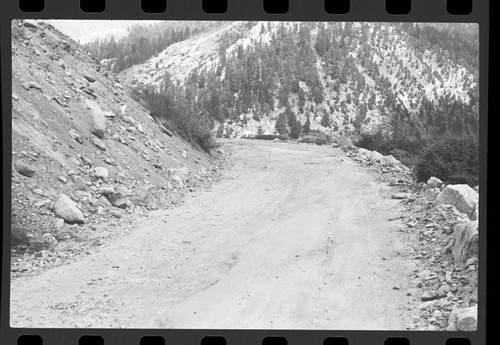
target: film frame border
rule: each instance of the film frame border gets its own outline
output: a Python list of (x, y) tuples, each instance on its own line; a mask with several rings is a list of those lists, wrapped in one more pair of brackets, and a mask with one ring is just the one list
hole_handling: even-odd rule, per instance
[[(453, 15), (447, 12), (447, 1), (412, 0), (409, 14), (388, 14), (385, 6), (386, 0), (350, 0), (349, 11), (345, 14), (328, 14), (324, 8), (325, 0), (288, 0), (288, 9), (286, 13), (269, 14), (264, 11), (263, 0), (227, 0), (227, 10), (223, 13), (207, 13), (203, 11), (202, 0), (167, 0), (166, 11), (158, 13), (144, 12), (141, 8), (141, 0), (105, 0), (105, 9), (101, 12), (82, 12), (79, 0), (43, 0), (43, 10), (39, 12), (22, 12), (19, 7), (19, 0), (6, 0), (2, 7), (0, 26), (1, 43), (2, 107), (2, 143), (4, 152), (11, 152), (11, 127), (10, 112), (12, 107), (11, 90), (11, 20), (16, 19), (84, 19), (145, 20), (213, 20), (219, 21), (236, 20), (293, 21), (435, 22), (479, 23), (479, 36), (480, 68), (479, 72), (480, 108), (480, 202), (482, 211), (479, 217), (479, 227), (482, 234), (479, 239), (479, 297), (478, 330), (474, 332), (415, 331), (325, 330), (260, 330), (256, 329), (234, 330), (204, 329), (68, 329), (10, 328), (10, 231), (3, 231), (0, 333), (1, 344), (16, 344), (20, 335), (39, 335), (43, 340), (43, 344), (78, 343), (80, 336), (100, 335), (105, 343), (138, 344), (143, 336), (161, 336), (167, 344), (199, 344), (207, 336), (224, 336), (226, 344), (261, 344), (266, 337), (285, 337), (289, 344), (323, 344), (326, 338), (346, 338), (349, 344), (385, 344), (387, 338), (407, 338), (410, 344), (486, 344), (486, 280), (487, 262), (486, 258), (487, 240), (486, 224), (487, 220), (487, 165), (489, 24), (489, 0), (472, 0), (472, 11), (466, 15)], [(11, 153), (3, 155), (3, 188), (10, 191), (11, 183), (10, 175)], [(3, 192), (4, 213), (3, 222), (4, 229), (10, 229), (10, 214), (4, 211), (10, 209), (10, 193)]]

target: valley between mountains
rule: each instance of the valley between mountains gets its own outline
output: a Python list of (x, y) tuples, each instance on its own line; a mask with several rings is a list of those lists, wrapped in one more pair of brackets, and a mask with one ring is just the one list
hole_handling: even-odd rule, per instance
[(397, 231), (401, 226), (395, 219), (404, 211), (400, 201), (391, 199), (391, 188), (380, 182), (338, 149), (313, 145), (240, 140), (226, 142), (225, 149), (231, 152), (231, 166), (224, 170), (222, 180), (207, 190), (191, 193), (183, 204), (171, 210), (154, 211), (147, 219), (136, 220), (129, 235), (107, 244), (79, 261), (47, 270), (36, 277), (23, 277), (13, 280), (11, 288), (11, 325), (15, 327), (226, 328), (371, 329), (406, 329), (408, 318), (407, 273), (416, 267), (415, 262), (404, 255), (410, 235)]
[[(4, 208), (4, 241), (10, 241), (11, 251), (2, 258), (11, 265), (2, 279), (10, 279), (10, 323), (12, 327), (57, 328), (123, 328), (420, 330), (477, 331), (478, 327), (479, 283), (479, 232), (479, 188), (486, 190), (485, 180), (479, 184), (477, 28), (473, 25), (400, 25), (369, 23), (286, 23), (274, 22), (194, 23), (168, 22), (151, 26), (136, 26), (120, 43), (99, 41), (83, 46), (44, 21), (12, 21), (12, 90), (10, 120), (5, 116), (4, 163), (12, 177), (3, 187), (11, 196), (10, 208)], [(82, 20), (72, 25), (93, 25)]]

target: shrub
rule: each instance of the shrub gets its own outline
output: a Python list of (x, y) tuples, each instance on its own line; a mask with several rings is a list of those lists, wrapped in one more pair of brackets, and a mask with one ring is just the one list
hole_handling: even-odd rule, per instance
[(425, 141), (415, 139), (403, 136), (396, 136), (392, 138), (385, 138), (382, 133), (378, 132), (374, 134), (363, 134), (359, 140), (355, 144), (356, 146), (376, 151), (384, 155), (392, 155), (399, 160), (406, 166), (411, 167), (417, 163), (419, 156), (427, 145)]
[(422, 154), (415, 168), (415, 173), (417, 182), (427, 181), (432, 175), (448, 183), (465, 183), (475, 187), (479, 181), (479, 144), (477, 138), (466, 136), (468, 137), (447, 137), (429, 146)]
[(305, 143), (312, 143), (318, 145), (324, 145), (328, 144), (328, 139), (326, 138), (313, 135), (306, 135), (308, 136), (304, 136), (298, 140), (300, 141), (298, 142)]
[(263, 134), (261, 135), (257, 135), (251, 138), (254, 138), (252, 139), (267, 140), (271, 140), (278, 139), (283, 141), (287, 141), (289, 139), (286, 137), (281, 135), (267, 134)]
[(373, 151), (373, 150), (378, 151), (380, 151), (380, 147), (383, 145), (386, 140), (380, 132), (378, 132), (374, 134), (365, 134), (361, 135), (361, 138), (354, 144), (358, 147)]
[(18, 224), (13, 220), (11, 227), (11, 244), (12, 246), (23, 245), (29, 245), (30, 243), (30, 239), (27, 234), (25, 229)]
[(222, 138), (224, 133), (224, 126), (223, 124), (219, 124), (219, 126), (216, 133), (216, 137), (218, 138)]
[(215, 141), (211, 134), (206, 121), (202, 118), (197, 116), (191, 105), (181, 100), (174, 101), (173, 95), (164, 93), (160, 94), (150, 92), (145, 94), (150, 109), (150, 113), (152, 117), (161, 119), (175, 128), (177, 133), (186, 140), (198, 146), (205, 151), (208, 152), (216, 146)]

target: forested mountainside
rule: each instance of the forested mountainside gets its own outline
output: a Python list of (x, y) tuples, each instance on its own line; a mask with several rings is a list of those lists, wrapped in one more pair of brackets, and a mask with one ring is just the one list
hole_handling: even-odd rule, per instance
[(102, 62), (111, 70), (116, 73), (133, 66), (144, 62), (151, 57), (173, 44), (186, 39), (210, 28), (219, 25), (217, 22), (205, 22), (183, 21), (181, 22), (160, 22), (147, 25), (135, 25), (128, 29), (128, 35), (117, 40), (114, 38), (97, 40), (84, 45), (84, 49), (90, 52), (94, 57)]
[(220, 135), (232, 137), (276, 132), (296, 137), (311, 130), (355, 136), (365, 133), (381, 132), (385, 135), (401, 135), (418, 138), (447, 135), (478, 135), (478, 27), (472, 24), (323, 23), (273, 22), (227, 22), (219, 25), (170, 46), (144, 63), (125, 70), (118, 76), (142, 92), (157, 92), (175, 103), (182, 102), (193, 112), (202, 118)]

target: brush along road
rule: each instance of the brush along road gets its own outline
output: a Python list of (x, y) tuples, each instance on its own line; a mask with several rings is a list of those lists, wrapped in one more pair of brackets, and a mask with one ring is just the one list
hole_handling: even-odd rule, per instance
[(226, 142), (226, 150), (232, 151), (232, 166), (225, 171), (223, 180), (208, 189), (187, 195), (184, 203), (171, 210), (154, 212), (146, 219), (136, 220), (131, 232), (76, 262), (48, 270), (34, 277), (16, 279), (11, 286), (11, 325), (27, 327), (238, 328), (357, 329), (406, 329), (407, 280), (410, 261), (399, 254), (405, 245), (397, 223), (388, 220), (399, 216), (402, 209), (398, 201), (389, 199), (390, 188), (377, 182), (372, 175), (346, 157), (342, 151), (331, 147), (277, 142), (235, 140)]

